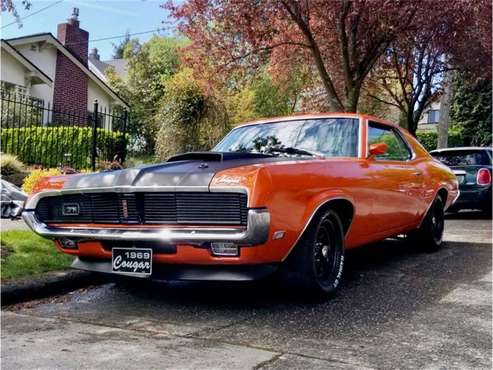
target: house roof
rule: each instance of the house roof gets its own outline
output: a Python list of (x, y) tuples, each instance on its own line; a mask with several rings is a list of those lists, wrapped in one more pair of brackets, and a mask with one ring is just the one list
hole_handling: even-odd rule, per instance
[(89, 57), (88, 61), (93, 64), (93, 65), (100, 73), (104, 73), (105, 69), (109, 67), (106, 63), (98, 59)]
[(124, 100), (115, 92), (99, 77), (92, 71), (73, 53), (67, 48), (51, 33), (39, 33), (15, 38), (7, 39), (8, 43), (13, 46), (43, 41), (53, 45), (55, 47), (78, 67), (97, 85), (115, 100), (128, 109), (128, 103)]
[(128, 59), (113, 59), (105, 61), (102, 61), (98, 59), (89, 57), (89, 63), (91, 70), (104, 79), (105, 79), (104, 75), (106, 71), (111, 67), (117, 75), (122, 78), (125, 78), (127, 71)]
[(32, 73), (42, 82), (50, 86), (52, 85), (52, 79), (48, 76), (28, 59), (14, 48), (7, 40), (1, 39), (1, 49), (9, 54), (27, 69)]
[(115, 70), (115, 72), (117, 75), (122, 77), (126, 75), (127, 71), (128, 61), (127, 59), (111, 59), (103, 62)]

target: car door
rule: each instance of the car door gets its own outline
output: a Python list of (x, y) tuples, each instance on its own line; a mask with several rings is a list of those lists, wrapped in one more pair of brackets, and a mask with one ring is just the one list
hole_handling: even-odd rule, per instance
[(368, 146), (378, 143), (385, 143), (387, 147), (387, 153), (367, 158), (368, 166), (372, 175), (372, 186), (374, 190), (374, 196), (372, 204), (372, 213), (376, 229), (382, 233), (389, 232), (389, 234), (402, 231), (405, 227), (416, 223), (418, 217), (424, 184), (423, 173), (413, 162), (413, 154), (408, 144), (394, 127), (374, 122), (368, 121)]

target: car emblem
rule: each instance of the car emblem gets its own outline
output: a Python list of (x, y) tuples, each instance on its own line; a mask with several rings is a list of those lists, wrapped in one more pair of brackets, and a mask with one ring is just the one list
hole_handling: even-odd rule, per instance
[(126, 199), (122, 199), (122, 210), (123, 218), (128, 218), (129, 215), (128, 210), (128, 203)]
[(65, 216), (76, 216), (80, 214), (80, 209), (79, 204), (75, 203), (63, 203), (62, 208), (62, 215)]
[(216, 179), (215, 183), (218, 184), (235, 185), (240, 184), (240, 183), (243, 179), (243, 177), (239, 176), (234, 176), (222, 175)]

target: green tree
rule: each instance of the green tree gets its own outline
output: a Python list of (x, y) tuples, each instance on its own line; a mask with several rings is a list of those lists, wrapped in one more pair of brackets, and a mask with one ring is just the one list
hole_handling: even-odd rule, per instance
[(453, 127), (462, 131), (465, 145), (475, 145), (484, 146), (492, 144), (492, 134), (491, 130), (492, 120), (492, 81), (488, 79), (482, 79), (472, 80), (470, 76), (463, 74), (456, 74), (453, 91), (455, 92), (452, 102), (451, 111), (451, 122)]
[(294, 112), (304, 85), (300, 74), (294, 74), (289, 81), (274, 81), (266, 71), (262, 71), (259, 76), (253, 76), (240, 91), (229, 95), (225, 100), (231, 120), (234, 125), (240, 123), (260, 118), (288, 115)]
[(258, 116), (263, 117), (280, 116), (292, 113), (292, 108), (289, 103), (289, 96), (286, 92), (282, 91), (279, 86), (275, 85), (267, 74), (264, 74), (260, 80), (254, 84), (254, 89), (253, 104), (255, 112)]
[(128, 58), (127, 78), (123, 79), (118, 76), (110, 69), (107, 73), (109, 84), (125, 99), (129, 102), (131, 109), (128, 131), (137, 150), (148, 153), (154, 152), (155, 138), (157, 132), (156, 117), (160, 100), (166, 92), (167, 80), (178, 71), (180, 63), (179, 53), (181, 47), (186, 44), (186, 40), (155, 36), (140, 47), (138, 43), (131, 40), (127, 42), (123, 52), (124, 57)]
[(113, 59), (119, 59), (123, 58), (124, 51), (126, 46), (130, 41), (131, 40), (129, 31), (127, 30), (125, 34), (125, 37), (117, 43), (112, 43), (113, 49)]

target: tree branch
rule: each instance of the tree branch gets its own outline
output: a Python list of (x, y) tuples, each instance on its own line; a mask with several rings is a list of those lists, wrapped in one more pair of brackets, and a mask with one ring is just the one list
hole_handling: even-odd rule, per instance
[(336, 91), (332, 81), (325, 67), (321, 53), (317, 43), (310, 30), (309, 25), (305, 23), (301, 16), (290, 7), (286, 0), (282, 0), (281, 2), (286, 11), (297, 25), (304, 35), (306, 40), (310, 46), (313, 58), (325, 89), (328, 95), (330, 105), (333, 110), (338, 111), (344, 110), (343, 105)]
[(401, 111), (401, 106), (398, 104), (397, 103), (385, 100), (377, 96), (372, 94), (368, 94), (368, 96), (382, 103), (389, 105), (394, 106), (400, 109)]

